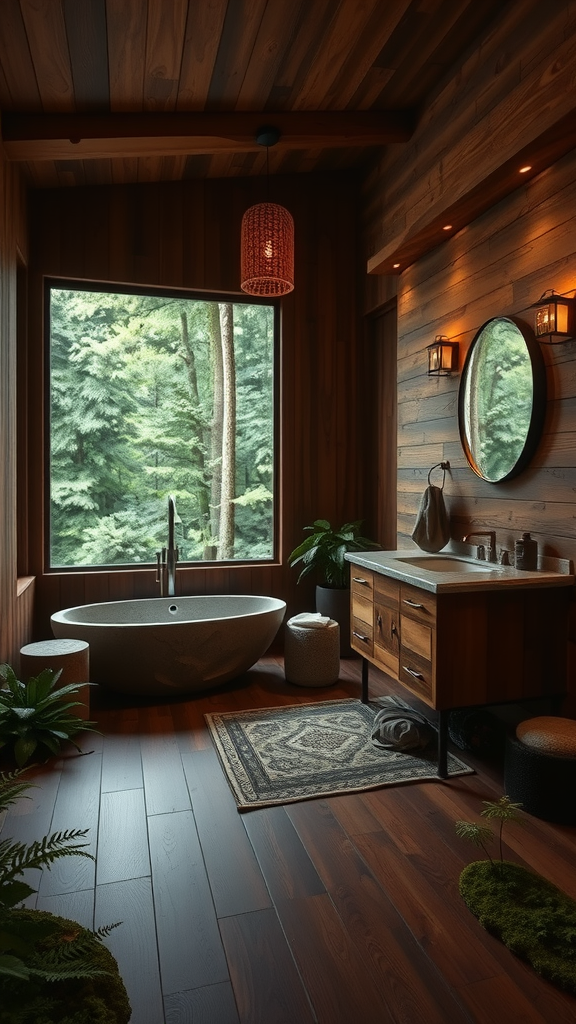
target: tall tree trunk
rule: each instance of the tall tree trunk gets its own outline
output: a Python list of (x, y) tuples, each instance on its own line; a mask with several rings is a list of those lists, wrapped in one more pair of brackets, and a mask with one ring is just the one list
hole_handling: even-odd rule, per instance
[(222, 479), (220, 525), (220, 559), (232, 559), (234, 552), (234, 517), (235, 507), (232, 500), (235, 496), (235, 468), (236, 456), (235, 451), (236, 429), (236, 392), (233, 323), (233, 307), (231, 303), (220, 303), (219, 308), (220, 324), (222, 340), (223, 384), (224, 414), (223, 413)]
[[(197, 379), (195, 356), (193, 346), (190, 341), (187, 315), (185, 311), (180, 311), (182, 352), (187, 371), (193, 416), (197, 438), (202, 438), (204, 425), (201, 413), (201, 407)], [(196, 444), (192, 452), (192, 462), (198, 469), (201, 482), (196, 491), (196, 496), (198, 503), (200, 526), (203, 531), (208, 531), (210, 526), (210, 515), (208, 489), (206, 479), (206, 468), (203, 444)]]
[(212, 358), (213, 378), (213, 406), (211, 426), (211, 434), (209, 466), (211, 474), (210, 514), (211, 530), (211, 537), (217, 542), (220, 535), (220, 523), (222, 472), (222, 452), (223, 430), (224, 401), (223, 390), (223, 359), (219, 307), (217, 303), (210, 303), (209, 307), (210, 327), (210, 338)]

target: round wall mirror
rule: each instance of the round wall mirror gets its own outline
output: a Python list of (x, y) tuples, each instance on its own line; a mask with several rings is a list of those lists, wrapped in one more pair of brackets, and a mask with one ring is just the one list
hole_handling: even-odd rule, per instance
[(476, 334), (467, 353), (459, 389), (459, 426), (462, 445), (471, 469), (484, 480), (495, 483), (509, 479), (522, 471), (533, 456), (541, 435), (546, 407), (546, 375), (544, 362), (539, 346), (531, 329), (520, 321), (505, 317), (496, 317), (487, 321)]

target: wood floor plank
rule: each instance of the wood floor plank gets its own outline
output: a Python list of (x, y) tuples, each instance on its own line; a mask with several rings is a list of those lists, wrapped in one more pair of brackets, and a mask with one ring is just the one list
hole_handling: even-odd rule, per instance
[(229, 917), (220, 922), (221, 930), (238, 1007), (240, 1021), (244, 1024), (315, 1024), (315, 1019), (283, 932), (274, 909), (268, 909), (252, 913)]
[(433, 965), (378, 880), (378, 876), (369, 870), (332, 813), (327, 801), (310, 801), (290, 806), (289, 814), (315, 864), (346, 930), (378, 987), (386, 994), (388, 1007), (395, 1021), (404, 1024), (420, 1019), (436, 1024), (443, 1024), (447, 1020), (464, 1023), (467, 1019), (440, 973)]
[(210, 888), (193, 816), (191, 810), (152, 816), (149, 820), (149, 840), (162, 984), (165, 995), (229, 981), (229, 977)]
[(154, 905), (150, 879), (140, 878), (96, 887), (95, 914), (95, 928), (121, 922), (104, 941), (115, 957), (132, 1006), (131, 1024), (158, 1024), (164, 1020), (154, 913)]
[(315, 895), (325, 892), (325, 888), (283, 806), (251, 811), (243, 816), (243, 823), (254, 850), (272, 899), (289, 899)]
[(102, 792), (121, 791), (131, 789), (139, 789), (143, 787), (142, 763), (140, 745), (140, 738), (138, 734), (123, 733), (119, 735), (115, 734), (106, 735), (104, 739), (102, 765)]
[(150, 866), (144, 793), (142, 789), (132, 789), (124, 792), (106, 792), (101, 794), (100, 820), (98, 834), (97, 885), (150, 875)]
[(190, 809), (190, 799), (184, 776), (178, 742), (167, 719), (164, 715), (160, 721), (166, 730), (143, 735), (141, 741), (142, 764), (147, 815), (153, 815)]
[(567, 1006), (559, 1007), (548, 1004), (540, 1009), (533, 1004), (529, 996), (521, 990), (512, 992), (506, 977), (501, 976), (473, 984), (459, 989), (459, 995), (469, 1010), (475, 1024), (493, 1024), (500, 1021), (506, 1021), (510, 1024), (561, 1024), (573, 1024), (575, 1018), (574, 1007)]
[(298, 900), (280, 901), (277, 906), (278, 914), (300, 973), (306, 986), (318, 1024), (398, 1024), (388, 1007), (386, 993), (374, 980), (353, 940), (343, 925), (329, 896), (325, 894)]
[[(99, 812), (101, 772), (101, 754), (89, 754), (62, 760), (61, 776), (50, 829), (51, 832), (75, 829), (89, 829), (86, 841), (86, 851), (95, 855), (97, 847), (97, 836)], [(39, 891), (40, 895), (45, 896), (77, 891), (94, 887), (95, 873), (95, 862), (81, 856), (68, 856), (55, 862), (51, 869), (43, 871)]]
[(272, 904), (258, 862), (227, 782), (215, 750), (211, 748), (189, 752), (183, 755), (185, 773), (191, 796), (194, 815), (218, 918), (264, 909)]
[(231, 984), (227, 983), (205, 987), (171, 995), (165, 998), (165, 1024), (239, 1024), (239, 1017)]

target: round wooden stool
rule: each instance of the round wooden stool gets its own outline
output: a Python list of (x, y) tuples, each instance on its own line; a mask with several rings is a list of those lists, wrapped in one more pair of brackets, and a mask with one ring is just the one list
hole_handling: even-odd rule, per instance
[(512, 801), (521, 803), (524, 810), (544, 820), (560, 824), (576, 824), (576, 721), (555, 716), (542, 716), (524, 721), (518, 725), (515, 737), (508, 737), (506, 745), (504, 781), (505, 791)]
[[(51, 639), (24, 645), (20, 651), (20, 664), (23, 681), (38, 675), (45, 669), (63, 670), (57, 682), (57, 688), (76, 683), (89, 684), (89, 643), (75, 639)], [(84, 685), (78, 692), (77, 696), (72, 695), (71, 699), (76, 699), (82, 702), (79, 706), (73, 709), (73, 713), (85, 720), (89, 719), (89, 700), (90, 686)]]

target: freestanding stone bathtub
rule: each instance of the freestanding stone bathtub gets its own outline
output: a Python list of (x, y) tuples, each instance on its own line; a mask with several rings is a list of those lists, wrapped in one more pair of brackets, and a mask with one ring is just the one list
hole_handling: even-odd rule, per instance
[(282, 622), (286, 607), (285, 601), (269, 597), (246, 595), (214, 595), (157, 598), (109, 602), (73, 607), (54, 613), (51, 617), (52, 630), (56, 638), (73, 638), (87, 641), (90, 646), (90, 680), (120, 692), (144, 695), (173, 696), (217, 687), (246, 671), (262, 656), (274, 638)]

